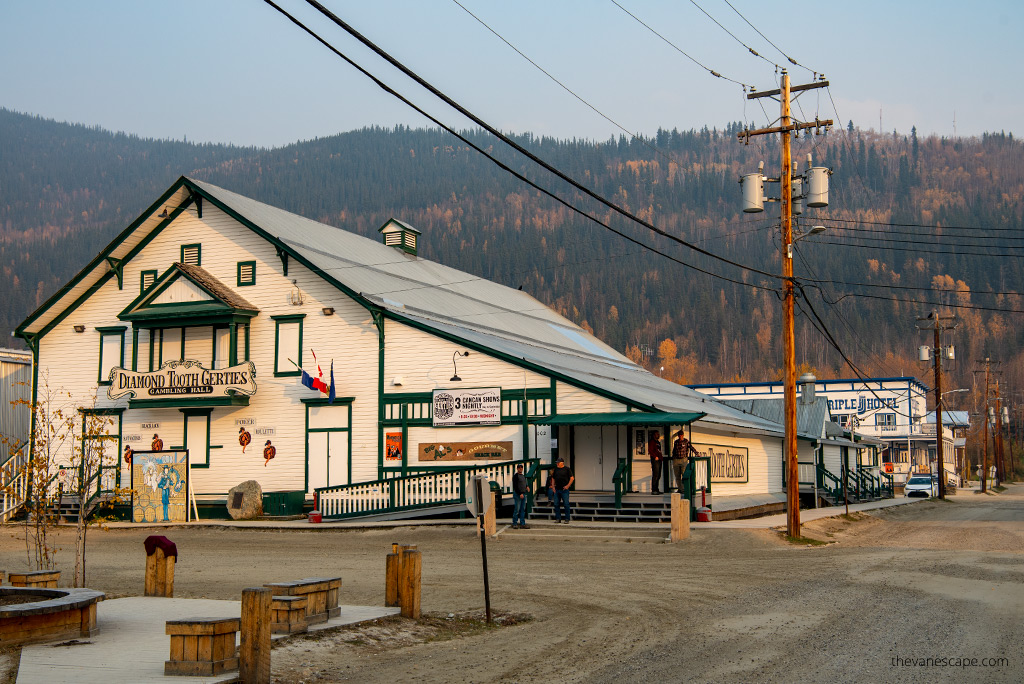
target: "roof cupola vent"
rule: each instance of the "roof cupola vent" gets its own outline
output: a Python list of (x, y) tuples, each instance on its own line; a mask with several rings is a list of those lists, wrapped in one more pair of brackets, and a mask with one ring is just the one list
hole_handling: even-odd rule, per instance
[(384, 245), (392, 246), (414, 256), (417, 256), (418, 242), (418, 236), (422, 233), (410, 225), (398, 220), (391, 218), (378, 231), (383, 235)]

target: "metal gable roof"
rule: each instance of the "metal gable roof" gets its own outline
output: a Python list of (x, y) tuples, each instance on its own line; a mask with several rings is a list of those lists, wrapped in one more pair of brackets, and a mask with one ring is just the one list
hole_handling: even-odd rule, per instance
[(781, 434), (780, 425), (756, 416), (748, 415), (675, 383), (657, 377), (525, 292), (409, 254), (374, 240), (305, 218), (207, 183), (189, 179), (189, 183), (300, 255), (323, 275), (336, 281), (365, 301), (399, 318), (539, 367), (641, 406), (661, 411), (706, 413), (701, 421), (741, 430)]
[[(831, 421), (826, 398), (819, 395), (813, 404), (807, 404), (797, 401), (797, 435), (812, 439), (821, 439), (826, 436), (826, 424)], [(758, 416), (777, 424), (784, 425), (784, 399), (765, 398), (763, 399), (735, 399), (721, 400), (726, 404), (741, 410)]]

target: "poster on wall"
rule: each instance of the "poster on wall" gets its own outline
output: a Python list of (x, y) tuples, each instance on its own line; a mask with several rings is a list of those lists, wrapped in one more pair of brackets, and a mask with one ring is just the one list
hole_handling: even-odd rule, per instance
[(635, 432), (635, 455), (640, 456), (646, 455), (646, 431), (642, 429), (637, 429)]
[(501, 388), (433, 390), (433, 427), (484, 425), (499, 425), (501, 421)]
[(693, 446), (700, 456), (710, 457), (710, 483), (748, 483), (748, 448), (742, 447), (693, 443)]
[(494, 461), (511, 460), (513, 456), (513, 444), (510, 440), (500, 442), (466, 442), (444, 443), (420, 443), (417, 448), (419, 462), (448, 461)]
[(400, 462), (403, 460), (402, 445), (402, 432), (395, 433), (386, 433), (385, 450), (385, 461), (396, 462)]
[(188, 495), (188, 458), (187, 451), (135, 451), (132, 456), (131, 473), (132, 491), (132, 522), (187, 522), (189, 518)]

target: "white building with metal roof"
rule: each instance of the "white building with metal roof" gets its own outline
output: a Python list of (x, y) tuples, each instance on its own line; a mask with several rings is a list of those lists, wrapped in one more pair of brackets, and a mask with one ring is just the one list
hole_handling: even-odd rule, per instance
[(157, 452), (187, 453), (189, 487), (198, 505), (223, 506), (229, 489), (245, 480), (256, 479), (265, 492), (291, 492), (337, 517), (455, 506), (463, 497), (467, 469), (488, 474), (507, 490), (514, 461), (527, 460), (533, 473), (562, 455), (576, 473), (576, 489), (627, 495), (651, 491), (651, 468), (644, 446), (656, 426), (664, 436), (685, 426), (698, 449), (723, 446), (742, 457), (742, 468), (720, 478), (714, 462), (698, 461), (689, 484), (712, 486), (716, 496), (744, 496), (782, 492), (782, 426), (657, 377), (528, 294), (419, 257), (420, 231), (396, 219), (384, 224), (380, 242), (286, 212), (210, 184), (182, 177), (78, 274), (22, 323), (17, 331), (34, 353), (36, 389), (41, 379), (72, 394), (83, 413), (110, 416), (110, 437), (117, 440), (102, 485), (132, 482), (131, 454)]

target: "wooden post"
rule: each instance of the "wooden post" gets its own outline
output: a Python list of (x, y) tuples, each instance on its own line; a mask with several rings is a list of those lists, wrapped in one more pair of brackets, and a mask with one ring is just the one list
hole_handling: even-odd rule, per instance
[(173, 597), (174, 570), (176, 561), (176, 556), (166, 556), (162, 548), (156, 548), (153, 554), (147, 556), (145, 576), (145, 596)]
[(688, 499), (683, 499), (680, 494), (676, 492), (671, 494), (671, 523), (670, 542), (677, 542), (688, 538), (690, 534), (690, 503)]
[(399, 606), (398, 590), (399, 584), (399, 566), (400, 562), (399, 547), (398, 543), (393, 543), (391, 553), (387, 554), (385, 566), (385, 606), (390, 607)]
[(399, 598), (402, 616), (408, 618), (419, 619), (421, 615), (421, 552), (414, 546), (403, 546), (399, 563)]
[(241, 624), (239, 646), (239, 679), (246, 684), (268, 684), (271, 680), (271, 610), (272, 590), (264, 588), (249, 588), (242, 591), (241, 614)]
[[(492, 497), (490, 506), (483, 516), (483, 533), (492, 537), (496, 534), (496, 493), (492, 491), (483, 495)], [(478, 519), (478, 534), (480, 534), (480, 524)]]

